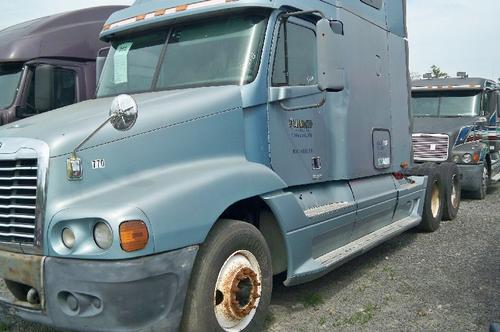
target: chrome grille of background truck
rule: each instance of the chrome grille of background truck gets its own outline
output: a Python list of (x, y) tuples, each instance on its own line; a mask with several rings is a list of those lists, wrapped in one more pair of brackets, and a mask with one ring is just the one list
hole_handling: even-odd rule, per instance
[(19, 243), (34, 244), (35, 238), (36, 216), (37, 178), (38, 163), (36, 159), (19, 159), (17, 160), (0, 160), (0, 242), (11, 243)]
[(413, 134), (412, 138), (414, 155), (414, 160), (418, 162), (432, 162), (447, 161), (449, 154), (449, 136), (442, 134)]

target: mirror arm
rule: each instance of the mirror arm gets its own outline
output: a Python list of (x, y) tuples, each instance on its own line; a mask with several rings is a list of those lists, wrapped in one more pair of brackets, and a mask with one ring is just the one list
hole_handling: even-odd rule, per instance
[(319, 108), (323, 106), (326, 102), (326, 91), (322, 93), (322, 98), (320, 102), (316, 104), (302, 106), (294, 107), (289, 107), (285, 105), (283, 101), (280, 102), (280, 106), (282, 107), (284, 111), (291, 112), (302, 110), (315, 108)]
[(288, 42), (288, 32), (287, 23), (286, 21), (283, 25), (284, 35), (284, 41), (285, 61), (285, 71), (286, 81), (286, 85), (290, 85), (290, 80), (289, 61)]
[(86, 143), (98, 132), (109, 122), (115, 117), (118, 115), (116, 114), (114, 114), (110, 116), (99, 126), (80, 143), (75, 147), (72, 153), (72, 158), (77, 158), (76, 152)]
[(115, 118), (121, 116), (131, 109), (133, 107), (129, 107), (129, 108), (122, 110), (111, 115), (100, 125), (79, 144), (76, 146), (72, 153), (72, 157), (76, 158), (76, 154), (79, 149), (86, 143), (98, 132), (108, 123)]

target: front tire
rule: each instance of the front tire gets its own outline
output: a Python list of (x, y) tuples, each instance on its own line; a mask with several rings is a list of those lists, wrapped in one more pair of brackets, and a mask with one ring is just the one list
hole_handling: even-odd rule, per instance
[(490, 180), (490, 177), (488, 167), (486, 163), (484, 163), (482, 176), (480, 180), (479, 189), (473, 192), (472, 193), (472, 197), (475, 199), (480, 200), (484, 200), (486, 197), (489, 184)]
[(272, 286), (272, 268), (270, 251), (264, 238), (257, 228), (250, 224), (233, 220), (220, 220), (210, 232), (206, 240), (201, 247), (194, 265), (185, 304), (182, 325), (182, 330), (187, 332), (194, 331), (261, 331), (266, 317), (271, 298)]
[(457, 216), (459, 210), (461, 199), (461, 186), (459, 172), (457, 165), (454, 163), (444, 163), (439, 166), (441, 167), (442, 181), (444, 188), (444, 199), (443, 220), (454, 220)]

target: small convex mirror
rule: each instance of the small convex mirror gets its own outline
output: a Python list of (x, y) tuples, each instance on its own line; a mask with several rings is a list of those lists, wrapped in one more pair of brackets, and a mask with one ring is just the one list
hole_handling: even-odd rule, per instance
[(121, 131), (125, 131), (131, 129), (134, 125), (137, 119), (138, 115), (138, 109), (137, 104), (133, 98), (129, 95), (123, 94), (118, 96), (113, 100), (110, 111), (110, 122), (114, 128)]

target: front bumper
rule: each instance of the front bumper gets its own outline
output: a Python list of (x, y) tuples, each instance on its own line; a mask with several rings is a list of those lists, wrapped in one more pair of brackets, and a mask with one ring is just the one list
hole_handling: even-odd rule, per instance
[(484, 168), (483, 164), (469, 165), (465, 165), (459, 164), (458, 167), (460, 175), (461, 187), (463, 191), (476, 191), (481, 189), (483, 173), (483, 168)]
[[(39, 310), (27, 303), (4, 296), (9, 291), (0, 291), (0, 305), (5, 306), (9, 312), (27, 320), (37, 322), (58, 328), (79, 331), (174, 331), (179, 329), (188, 284), (198, 247), (189, 247), (176, 251), (124, 261), (95, 261), (47, 257), (34, 260), (40, 263), (40, 271), (36, 271), (36, 264), (29, 265), (34, 275), (38, 274), (43, 277), (33, 278), (38, 284), (40, 296), (42, 300)], [(26, 269), (22, 271), (13, 269), (17, 261), (22, 262), (32, 256), (0, 252), (0, 257), (8, 257), (10, 264), (0, 266), (0, 278), (20, 283), (31, 279), (19, 275), (28, 273)], [(38, 287), (29, 283), (29, 287)]]

